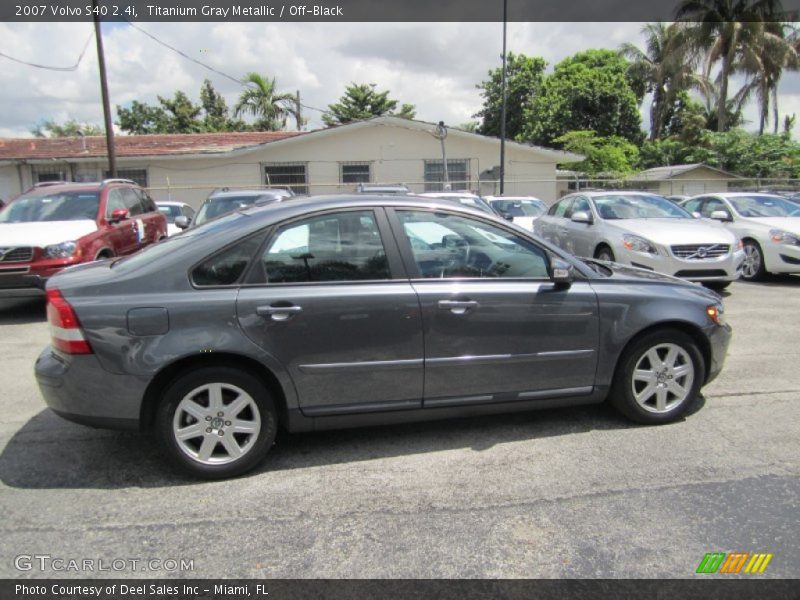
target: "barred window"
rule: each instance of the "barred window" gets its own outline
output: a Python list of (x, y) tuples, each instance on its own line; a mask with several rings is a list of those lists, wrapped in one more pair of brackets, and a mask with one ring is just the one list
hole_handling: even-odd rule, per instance
[(303, 163), (272, 163), (264, 165), (264, 183), (269, 186), (278, 187), (286, 187), (293, 190), (297, 194), (308, 194), (307, 184), (306, 165)]
[(360, 162), (358, 163), (341, 163), (340, 178), (341, 183), (368, 183), (371, 181), (370, 162)]
[[(471, 188), (471, 184), (469, 176), (469, 159), (459, 159), (449, 160), (447, 161), (448, 171), (448, 179), (452, 190), (462, 190)], [(424, 171), (425, 191), (444, 191), (444, 177), (443, 162), (440, 160), (425, 160)]]

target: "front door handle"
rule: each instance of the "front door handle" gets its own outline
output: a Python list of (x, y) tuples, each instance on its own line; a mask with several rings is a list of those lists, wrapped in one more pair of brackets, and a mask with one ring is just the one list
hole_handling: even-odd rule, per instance
[(441, 300), (437, 303), (439, 308), (445, 310), (450, 310), (451, 313), (458, 315), (462, 315), (473, 309), (477, 308), (480, 304), (476, 301), (463, 301)]
[(262, 317), (269, 317), (274, 321), (285, 321), (287, 320), (296, 314), (302, 311), (302, 307), (291, 305), (286, 306), (260, 306), (256, 308), (256, 313)]

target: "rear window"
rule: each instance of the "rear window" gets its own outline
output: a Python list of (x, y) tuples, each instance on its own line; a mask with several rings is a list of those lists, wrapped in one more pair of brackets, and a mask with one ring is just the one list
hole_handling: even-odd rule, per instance
[(19, 197), (0, 213), (0, 223), (45, 222), (57, 221), (90, 220), (95, 221), (99, 206), (99, 194), (95, 192), (70, 191), (53, 193), (44, 195), (34, 194)]

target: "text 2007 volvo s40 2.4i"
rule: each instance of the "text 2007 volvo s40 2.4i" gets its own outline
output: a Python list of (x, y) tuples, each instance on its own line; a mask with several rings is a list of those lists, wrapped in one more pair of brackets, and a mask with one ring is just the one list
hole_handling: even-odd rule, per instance
[(274, 443), (277, 427), (305, 431), (610, 401), (626, 416), (641, 423), (666, 423), (680, 418), (699, 397), (700, 388), (720, 373), (730, 336), (719, 295), (692, 283), (636, 268), (581, 261), (496, 217), (448, 202), (420, 198), (359, 196), (314, 197), (236, 211), (129, 257), (76, 267), (49, 280), (47, 310), (53, 342), (40, 356), (34, 369), (47, 404), (62, 417), (93, 426), (152, 429), (172, 462), (194, 475), (209, 478), (231, 477), (255, 466)]

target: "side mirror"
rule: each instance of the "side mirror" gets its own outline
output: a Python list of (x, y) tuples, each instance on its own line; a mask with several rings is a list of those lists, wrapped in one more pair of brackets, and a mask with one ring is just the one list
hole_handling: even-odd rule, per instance
[(183, 215), (179, 215), (181, 216), (176, 217), (174, 221), (174, 225), (180, 229), (184, 229), (188, 228), (191, 222), (191, 218)]
[(697, 211), (694, 211), (691, 213), (694, 218), (699, 219), (703, 218), (702, 214), (701, 213)]
[(117, 223), (127, 218), (128, 216), (128, 210), (120, 208), (118, 209), (114, 209), (111, 214), (110, 218), (108, 220), (109, 223)]
[(573, 280), (573, 266), (562, 259), (554, 258), (551, 263), (551, 279), (557, 286), (569, 286)]
[(571, 221), (578, 223), (592, 224), (593, 220), (591, 214), (585, 211), (577, 211), (571, 215)]
[(710, 219), (726, 222), (732, 221), (732, 218), (730, 214), (727, 210), (716, 210), (711, 212)]

